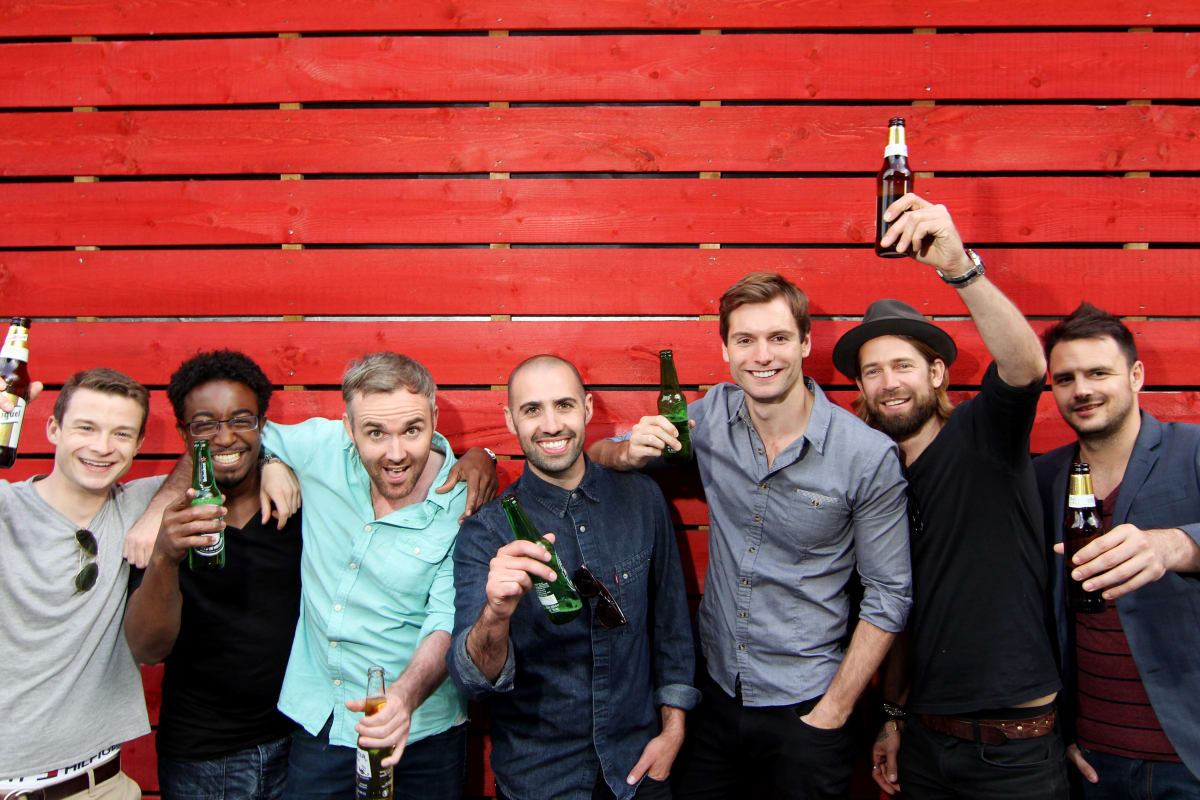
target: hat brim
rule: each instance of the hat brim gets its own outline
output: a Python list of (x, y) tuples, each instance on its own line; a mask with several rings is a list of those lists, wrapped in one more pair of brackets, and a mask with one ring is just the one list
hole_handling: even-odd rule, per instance
[(911, 337), (924, 343), (933, 349), (949, 368), (957, 357), (957, 349), (953, 340), (945, 331), (933, 324), (923, 320), (906, 319), (899, 317), (890, 317), (862, 323), (844, 334), (835, 345), (832, 356), (835, 367), (848, 378), (855, 380), (858, 376), (858, 353), (863, 344), (877, 337), (891, 335)]

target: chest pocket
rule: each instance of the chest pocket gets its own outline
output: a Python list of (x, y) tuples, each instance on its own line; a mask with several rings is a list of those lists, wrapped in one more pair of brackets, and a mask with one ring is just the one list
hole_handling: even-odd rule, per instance
[[(648, 600), (650, 593), (651, 559), (652, 549), (648, 548), (630, 558), (617, 563), (613, 575), (596, 575), (608, 589), (621, 608), (628, 622), (620, 631), (626, 634), (644, 635)], [(586, 602), (594, 604), (599, 601), (593, 599)]]
[(367, 572), (366, 576), (377, 581), (385, 589), (391, 604), (406, 612), (424, 612), (429, 591), (437, 570), (447, 556), (454, 541), (452, 536), (434, 540), (423, 534), (395, 529), (378, 532), (367, 553), (363, 567)]
[(850, 516), (849, 508), (841, 499), (804, 489), (794, 489), (790, 512), (794, 539), (801, 548), (810, 553), (827, 553), (841, 548)]

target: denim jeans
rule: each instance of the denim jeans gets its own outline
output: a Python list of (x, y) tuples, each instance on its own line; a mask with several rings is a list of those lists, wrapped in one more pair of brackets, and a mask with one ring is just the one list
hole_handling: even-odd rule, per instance
[(910, 717), (903, 730), (899, 755), (899, 781), (903, 799), (912, 800), (1066, 800), (1068, 793), (1065, 763), (1065, 749), (1058, 729), (1037, 738), (1009, 740), (1001, 744), (989, 744), (956, 738), (927, 728), (917, 717)]
[[(461, 800), (465, 784), (466, 758), (466, 724), (460, 724), (438, 734), (408, 745), (394, 769), (393, 783), (395, 800)], [(287, 800), (344, 800), (355, 797), (356, 748), (329, 744), (332, 716), (316, 737), (299, 727), (292, 735), (292, 743), (287, 768), (287, 781), (283, 796)]]
[(290, 737), (286, 736), (277, 740), (245, 749), (224, 757), (209, 760), (195, 761), (160, 758), (158, 762), (159, 782), (163, 800), (278, 800), (282, 795), (288, 760)]
[(1097, 772), (1099, 779), (1097, 785), (1080, 779), (1083, 800), (1200, 800), (1200, 779), (1192, 775), (1185, 765), (1178, 763), (1135, 759), (1080, 748), (1084, 758)]

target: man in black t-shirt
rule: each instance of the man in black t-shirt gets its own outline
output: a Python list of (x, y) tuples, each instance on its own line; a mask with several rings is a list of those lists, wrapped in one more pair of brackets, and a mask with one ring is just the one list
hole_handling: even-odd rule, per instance
[[(168, 506), (146, 571), (134, 570), (126, 619), (126, 636), (135, 657), (144, 664), (165, 661), (162, 704), (156, 742), (162, 797), (278, 798), (282, 794), (293, 723), (276, 709), (299, 609), (301, 536), (299, 514), (270, 525), (270, 507), (260, 499), (261, 430), (273, 388), (258, 365), (240, 352), (218, 351), (200, 354), (182, 364), (171, 378), (167, 391), (188, 453), (194, 440), (209, 439), (215, 476), (224, 497), (224, 506), (190, 506), (190, 489)], [(213, 532), (224, 529), (226, 562), (222, 569), (194, 573), (183, 564), (190, 548), (210, 543)]]
[(900, 446), (908, 482), (914, 602), (906, 634), (890, 652), (882, 681), (887, 719), (873, 752), (875, 781), (890, 795), (902, 788), (907, 798), (1066, 798), (1063, 742), (1055, 726), (1054, 699), (1061, 686), (1054, 654), (1053, 625), (1048, 603), (1047, 546), (1029, 450), (1029, 437), (1044, 382), (1045, 364), (1037, 337), (1020, 312), (985, 276), (979, 255), (965, 248), (945, 208), (908, 193), (887, 210), (894, 223), (882, 241), (928, 265), (958, 291), (994, 361), (985, 373), (980, 393), (955, 409), (946, 395), (949, 368), (958, 351), (950, 336), (899, 300), (878, 300), (869, 307), (862, 323), (843, 336), (834, 348), (834, 363), (861, 391), (854, 408), (869, 424), (889, 434)]

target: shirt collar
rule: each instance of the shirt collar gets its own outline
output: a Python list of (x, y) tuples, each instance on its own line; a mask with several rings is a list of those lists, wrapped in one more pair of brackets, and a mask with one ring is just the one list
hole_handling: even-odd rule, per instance
[(585, 462), (585, 473), (579, 485), (573, 490), (568, 490), (548, 482), (536, 474), (527, 462), (520, 479), (521, 490), (530, 496), (551, 513), (560, 518), (566, 515), (569, 503), (574, 494), (578, 492), (591, 501), (598, 502), (600, 497), (599, 491), (604, 472), (588, 459), (585, 453), (581, 455)]
[[(808, 423), (801, 438), (807, 440), (818, 452), (823, 454), (826, 440), (832, 416), (831, 403), (819, 385), (810, 376), (804, 376), (804, 386), (814, 395)], [(739, 421), (746, 425), (753, 424), (746, 406), (745, 393), (741, 390), (738, 402), (734, 406), (727, 420), (731, 425)]]

